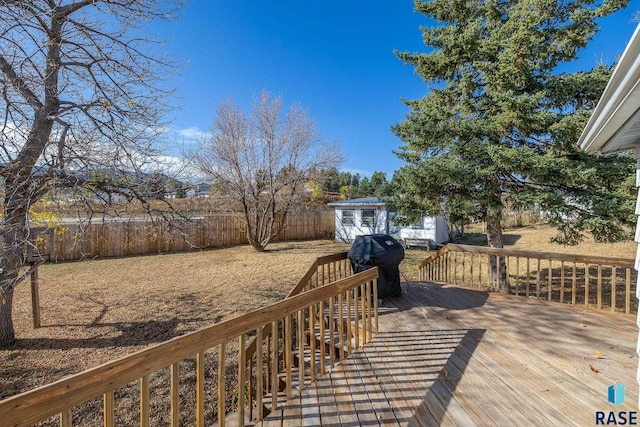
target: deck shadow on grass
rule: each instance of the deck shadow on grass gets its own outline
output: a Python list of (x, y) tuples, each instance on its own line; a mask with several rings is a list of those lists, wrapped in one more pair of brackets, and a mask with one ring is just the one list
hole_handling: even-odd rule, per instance
[[(462, 237), (455, 239), (455, 243), (460, 244), (464, 244), (478, 246), (488, 246), (487, 241), (487, 237), (485, 233), (465, 233)], [(518, 234), (513, 234), (507, 233), (503, 235), (503, 246), (513, 246), (522, 236)]]
[[(11, 350), (28, 350), (86, 348), (131, 347), (163, 342), (185, 333), (177, 332), (178, 326), (191, 322), (202, 322), (205, 318), (181, 319), (175, 317), (171, 319), (140, 322), (125, 322), (105, 323), (86, 325), (60, 325), (64, 327), (77, 326), (95, 330), (92, 336), (77, 338), (59, 338), (17, 339)], [(101, 337), (100, 329), (104, 328), (115, 330), (113, 337)]]

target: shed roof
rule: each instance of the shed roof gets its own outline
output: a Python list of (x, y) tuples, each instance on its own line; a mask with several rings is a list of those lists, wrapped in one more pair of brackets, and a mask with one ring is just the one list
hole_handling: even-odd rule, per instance
[(372, 206), (384, 206), (384, 202), (377, 198), (373, 197), (369, 198), (359, 198), (339, 201), (328, 203), (328, 206), (337, 208), (344, 207), (349, 207)]
[(595, 152), (610, 153), (635, 148), (640, 142), (640, 23), (627, 45), (597, 105), (578, 142), (581, 148), (589, 152)]

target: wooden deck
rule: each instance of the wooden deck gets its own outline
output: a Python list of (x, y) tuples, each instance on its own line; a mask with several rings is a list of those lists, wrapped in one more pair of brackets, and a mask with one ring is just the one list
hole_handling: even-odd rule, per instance
[[(610, 313), (513, 296), (500, 295), (429, 283), (411, 283), (402, 285), (406, 291), (402, 297), (386, 299), (381, 307), (380, 332), (374, 340), (335, 368), (267, 418), (262, 425), (359, 426), (395, 425), (424, 426), (546, 426), (595, 425), (596, 411), (638, 411), (638, 388), (635, 381), (637, 363), (636, 344), (638, 333), (634, 316)], [(617, 381), (626, 387), (626, 402), (617, 407), (607, 401), (607, 389)]]

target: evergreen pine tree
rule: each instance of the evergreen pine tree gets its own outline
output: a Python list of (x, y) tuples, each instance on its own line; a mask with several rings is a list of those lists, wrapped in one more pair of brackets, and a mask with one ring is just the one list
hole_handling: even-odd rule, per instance
[[(575, 244), (589, 231), (597, 240), (616, 241), (627, 237), (633, 210), (633, 198), (627, 184), (634, 171), (634, 161), (628, 156), (597, 157), (580, 152), (576, 142), (610, 75), (612, 67), (599, 65), (590, 70), (567, 75), (558, 71), (562, 64), (572, 61), (598, 30), (597, 19), (625, 7), (628, 0), (511, 1), (479, 0), (416, 0), (416, 10), (434, 21), (434, 25), (422, 29), (424, 42), (430, 48), (428, 53), (396, 52), (397, 56), (415, 69), (428, 85), (428, 93), (423, 99), (404, 101), (412, 109), (404, 121), (393, 127), (394, 133), (405, 143), (396, 154), (408, 164), (394, 174), (388, 204), (409, 222), (425, 213), (432, 215), (442, 213), (444, 205), (451, 220), (471, 215), (486, 221), (488, 246), (502, 247), (502, 212), (506, 203), (521, 206), (535, 206), (548, 213), (550, 222), (558, 227), (557, 243)], [(504, 272), (494, 278), (494, 291), (509, 292)]]

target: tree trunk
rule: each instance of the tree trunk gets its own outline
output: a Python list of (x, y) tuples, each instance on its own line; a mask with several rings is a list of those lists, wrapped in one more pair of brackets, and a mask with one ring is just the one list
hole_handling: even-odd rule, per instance
[(12, 306), (14, 290), (19, 281), (19, 273), (25, 263), (23, 254), (23, 250), (27, 237), (28, 193), (20, 191), (26, 187), (26, 183), (18, 181), (6, 184), (6, 194), (14, 195), (5, 199), (4, 216), (1, 223), (3, 240), (2, 247), (2, 256), (0, 260), (1, 271), (0, 276), (0, 348), (6, 347), (15, 341), (15, 333), (12, 320)]
[[(510, 287), (506, 272), (506, 266), (504, 257), (494, 256), (490, 256), (491, 282), (493, 291), (507, 294), (510, 293)], [(487, 218), (487, 238), (488, 246), (494, 248), (503, 248), (503, 240), (501, 223), (501, 219), (500, 215), (490, 214)]]
[(6, 347), (15, 341), (15, 334), (12, 319), (12, 306), (14, 290), (18, 282), (18, 273), (24, 263), (23, 260), (21, 240), (20, 235), (25, 234), (21, 232), (13, 232), (11, 228), (3, 233), (4, 239), (2, 260), (0, 264), (2, 268), (2, 273), (0, 273), (0, 348)]
[(13, 287), (5, 289), (3, 288), (0, 294), (0, 344), (0, 348), (5, 348), (12, 344), (15, 340), (15, 334), (12, 319)]

